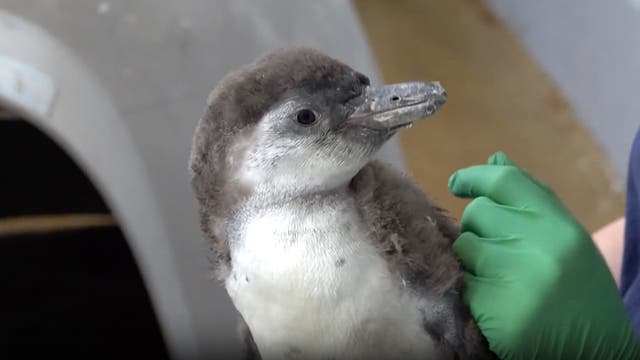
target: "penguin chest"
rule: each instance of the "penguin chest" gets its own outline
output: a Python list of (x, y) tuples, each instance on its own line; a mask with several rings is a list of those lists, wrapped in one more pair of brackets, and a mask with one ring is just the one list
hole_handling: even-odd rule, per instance
[(433, 341), (423, 329), (420, 308), (425, 306), (422, 300), (412, 293), (390, 272), (387, 264), (369, 239), (355, 208), (334, 205), (311, 212), (293, 208), (272, 209), (254, 216), (246, 221), (231, 246), (232, 272), (225, 284), (234, 303), (249, 327), (263, 359), (299, 358), (304, 359), (427, 358), (436, 357)]

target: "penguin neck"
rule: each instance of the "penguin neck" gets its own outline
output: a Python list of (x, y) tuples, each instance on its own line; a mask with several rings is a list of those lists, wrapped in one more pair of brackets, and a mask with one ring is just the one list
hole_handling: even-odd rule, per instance
[(278, 205), (282, 205), (287, 203), (300, 202), (306, 202), (315, 203), (336, 194), (345, 195), (348, 191), (348, 183), (339, 183), (327, 186), (327, 184), (317, 185), (297, 186), (293, 186), (285, 184), (264, 184), (254, 187), (249, 198), (248, 202), (265, 206)]
[[(350, 166), (341, 167), (321, 165), (311, 167), (308, 163), (296, 164), (289, 161), (272, 168), (253, 167), (245, 167), (233, 170), (229, 183), (233, 186), (249, 190), (249, 197), (253, 200), (263, 200), (269, 202), (288, 201), (303, 197), (312, 197), (317, 194), (324, 194), (345, 191), (352, 180), (362, 168), (363, 164), (355, 162)], [(324, 163), (328, 162), (325, 158)]]

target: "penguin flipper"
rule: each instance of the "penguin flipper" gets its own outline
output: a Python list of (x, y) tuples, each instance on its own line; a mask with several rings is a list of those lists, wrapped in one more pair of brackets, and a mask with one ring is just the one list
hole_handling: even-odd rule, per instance
[(406, 176), (401, 174), (390, 166), (379, 161), (371, 161), (351, 180), (350, 187), (357, 202), (361, 217), (370, 231), (370, 238), (380, 250), (394, 271), (406, 281), (412, 282), (416, 286), (427, 288), (430, 292), (441, 296), (450, 291), (460, 289), (462, 282), (462, 269), (452, 250), (452, 244), (460, 233), (458, 225), (440, 208), (434, 205), (426, 195)]
[(243, 360), (261, 360), (261, 356), (259, 352), (250, 330), (244, 319), (240, 318), (238, 322), (238, 331), (240, 335), (244, 342), (244, 349)]
[(489, 349), (487, 341), (481, 333), (463, 299), (464, 284), (462, 268), (452, 249), (452, 245), (460, 233), (459, 226), (444, 210), (438, 207), (406, 176), (401, 174), (390, 166), (379, 161), (372, 161), (361, 170), (350, 183), (350, 188), (356, 198), (361, 216), (370, 231), (369, 237), (389, 264), (391, 271), (397, 275), (406, 286), (410, 286), (417, 293), (424, 297), (426, 302), (434, 306), (423, 309), (423, 323), (425, 330), (440, 344), (444, 354), (449, 354), (452, 359), (498, 359)]

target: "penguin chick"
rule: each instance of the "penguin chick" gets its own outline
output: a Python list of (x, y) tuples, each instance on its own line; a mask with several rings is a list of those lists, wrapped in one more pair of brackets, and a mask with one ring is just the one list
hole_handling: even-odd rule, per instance
[(409, 179), (372, 158), (384, 143), (401, 129), (435, 112), (446, 101), (446, 94), (439, 83), (409, 83), (372, 87), (368, 78), (344, 64), (310, 48), (294, 47), (275, 51), (222, 79), (209, 97), (208, 106), (195, 131), (190, 164), (193, 188), (199, 203), (202, 230), (213, 245), (216, 271), (246, 325), (246, 341), (254, 356), (269, 359), (495, 359), (462, 300), (462, 270), (450, 247), (459, 234), (458, 226), (427, 198)]

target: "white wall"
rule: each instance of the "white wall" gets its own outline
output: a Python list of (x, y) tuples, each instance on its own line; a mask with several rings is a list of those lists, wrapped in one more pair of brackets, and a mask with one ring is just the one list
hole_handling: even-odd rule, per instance
[(579, 118), (590, 131), (609, 157), (621, 178), (625, 177), (629, 152), (634, 135), (640, 123), (640, 1), (632, 0), (484, 0), (498, 16), (502, 18), (538, 62), (555, 81), (572, 104)]

